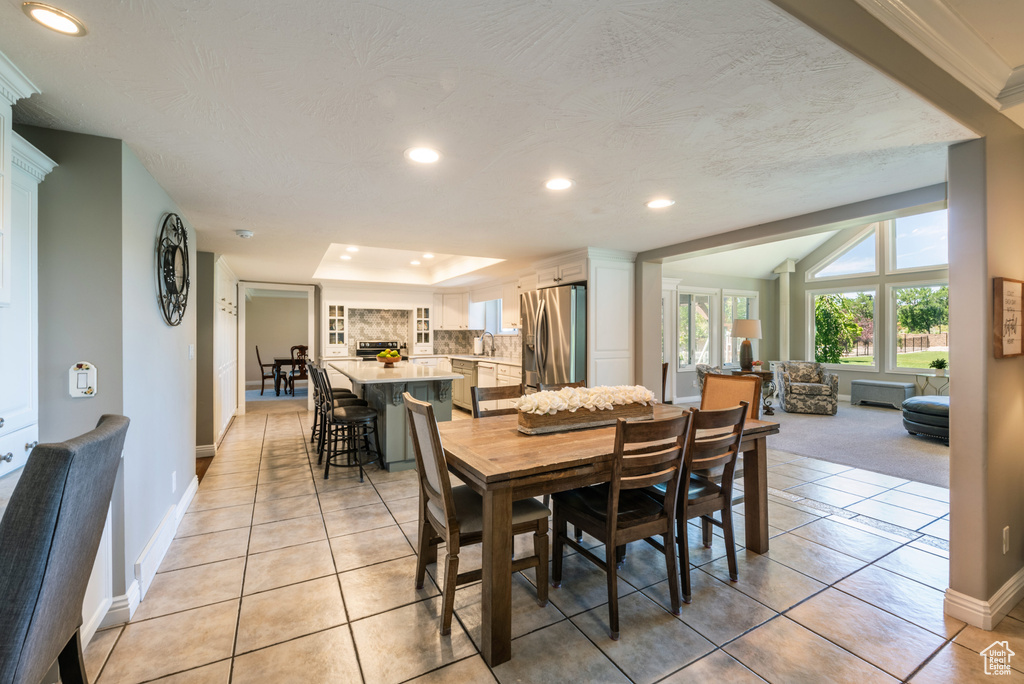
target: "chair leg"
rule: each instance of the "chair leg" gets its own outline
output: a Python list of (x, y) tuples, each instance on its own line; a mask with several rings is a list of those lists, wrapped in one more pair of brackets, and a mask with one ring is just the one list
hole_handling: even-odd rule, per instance
[(551, 583), (553, 587), (560, 587), (562, 576), (563, 540), (567, 538), (567, 521), (561, 516), (561, 512), (557, 503), (553, 507), (553, 528), (554, 536), (552, 554), (552, 574)]
[(263, 396), (265, 387), (266, 376), (263, 376), (261, 380), (261, 389), (260, 396)]
[(681, 615), (681, 610), (679, 590), (678, 561), (675, 548), (674, 522), (672, 522), (663, 538), (663, 544), (665, 553), (667, 576), (669, 584), (670, 600), (673, 614), (677, 615)]
[(88, 684), (88, 679), (82, 649), (80, 630), (76, 630), (58, 656), (58, 665), (61, 682), (65, 684)]
[[(619, 625), (617, 585), (617, 568), (615, 563), (606, 561), (606, 573), (608, 588), (610, 638), (613, 640), (619, 640)], [(612, 554), (612, 548), (610, 544), (606, 544), (605, 548), (606, 554), (606, 559), (610, 558)]]
[(446, 564), (443, 595), (443, 601), (441, 634), (445, 636), (450, 634), (453, 614), (459, 562), (458, 556), (446, 552)]
[(712, 525), (709, 518), (706, 516), (701, 516), (702, 541), (704, 546), (708, 548), (712, 547)]
[(432, 527), (425, 517), (424, 512), (424, 507), (421, 502), (421, 513), (418, 521), (417, 552), (417, 563), (415, 580), (415, 585), (417, 589), (422, 589), (425, 581), (426, 567), (430, 562), (436, 562), (436, 555), (437, 545), (432, 543), (434, 536)]
[(681, 519), (677, 518), (676, 533), (679, 552), (680, 573), (682, 588), (682, 598), (683, 602), (689, 604), (691, 600), (690, 567), (689, 561), (688, 538), (688, 526), (684, 517)]
[(536, 569), (537, 589), (537, 595), (538, 603), (542, 606), (546, 606), (548, 601), (548, 550), (549, 546), (548, 533), (548, 519), (546, 518), (538, 521), (537, 529), (534, 535), (534, 553), (537, 557), (538, 561), (538, 565)]
[(737, 557), (735, 546), (733, 522), (731, 507), (727, 505), (721, 512), (722, 520), (723, 534), (725, 541), (729, 574), (732, 581), (738, 581)]
[(583, 539), (583, 532), (582, 528), (576, 527), (574, 525), (574, 538), (577, 543), (582, 543)]

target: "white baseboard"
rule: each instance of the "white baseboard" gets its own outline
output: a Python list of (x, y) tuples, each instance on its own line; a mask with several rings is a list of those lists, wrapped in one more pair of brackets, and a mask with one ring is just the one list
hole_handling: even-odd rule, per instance
[(103, 626), (106, 619), (110, 614), (110, 610), (114, 599), (111, 596), (100, 603), (91, 616), (83, 616), (83, 623), (80, 629), (83, 645), (87, 645), (91, 640), (96, 631)]
[(176, 505), (170, 507), (159, 525), (139, 557), (135, 564), (135, 578), (139, 585), (140, 595), (140, 600), (144, 599), (155, 575), (173, 539), (181, 520), (188, 508), (198, 489), (198, 479), (195, 474)]
[(838, 396), (837, 394), (837, 399), (844, 402), (849, 403), (851, 398), (851, 395), (847, 394), (839, 394)]
[(216, 445), (212, 444), (208, 445), (196, 446), (196, 458), (201, 458), (214, 457), (216, 453)]
[(987, 601), (974, 598), (951, 589), (946, 589), (944, 604), (945, 614), (985, 630), (992, 630), (1024, 597), (1024, 568), (1021, 568)]
[(113, 597), (109, 609), (99, 625), (100, 629), (128, 623), (140, 603), (139, 585), (138, 580), (133, 580), (126, 594)]

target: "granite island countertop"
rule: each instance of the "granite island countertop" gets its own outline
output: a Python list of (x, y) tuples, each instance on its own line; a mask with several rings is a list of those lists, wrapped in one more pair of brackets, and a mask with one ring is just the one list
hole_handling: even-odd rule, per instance
[(402, 383), (422, 381), (429, 381), (454, 380), (462, 378), (462, 374), (439, 370), (435, 367), (417, 365), (404, 361), (396, 362), (393, 368), (385, 368), (383, 363), (371, 363), (363, 361), (353, 362), (332, 362), (327, 364), (334, 370), (349, 378), (353, 383), (360, 384), (391, 383)]
[(450, 359), (454, 359), (467, 360), (520, 367), (522, 364), (521, 359), (512, 357), (494, 357), (482, 355), (462, 354), (450, 354), (445, 356)]

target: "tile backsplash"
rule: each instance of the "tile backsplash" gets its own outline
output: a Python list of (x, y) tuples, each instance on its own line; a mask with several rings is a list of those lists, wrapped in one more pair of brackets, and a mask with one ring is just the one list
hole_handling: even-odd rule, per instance
[[(439, 330), (434, 332), (434, 354), (473, 354), (473, 340), (483, 334), (482, 330)], [(494, 336), (495, 356), (504, 357), (521, 358), (521, 339), (519, 335), (511, 336)], [(490, 338), (486, 338), (485, 344), (490, 345)]]
[(400, 346), (408, 343), (410, 323), (410, 312), (405, 310), (383, 309), (349, 309), (348, 314), (349, 342), (349, 354), (354, 356), (358, 347), (357, 342), (374, 340), (397, 341)]

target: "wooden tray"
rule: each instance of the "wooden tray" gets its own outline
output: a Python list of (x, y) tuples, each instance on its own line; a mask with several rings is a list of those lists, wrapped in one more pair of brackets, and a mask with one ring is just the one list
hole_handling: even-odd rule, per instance
[(581, 408), (574, 412), (562, 411), (555, 414), (545, 414), (541, 415), (521, 412), (518, 415), (518, 430), (525, 434), (532, 435), (585, 429), (616, 424), (618, 417), (630, 420), (652, 420), (654, 406), (633, 403), (616, 406), (609, 410), (592, 410)]

